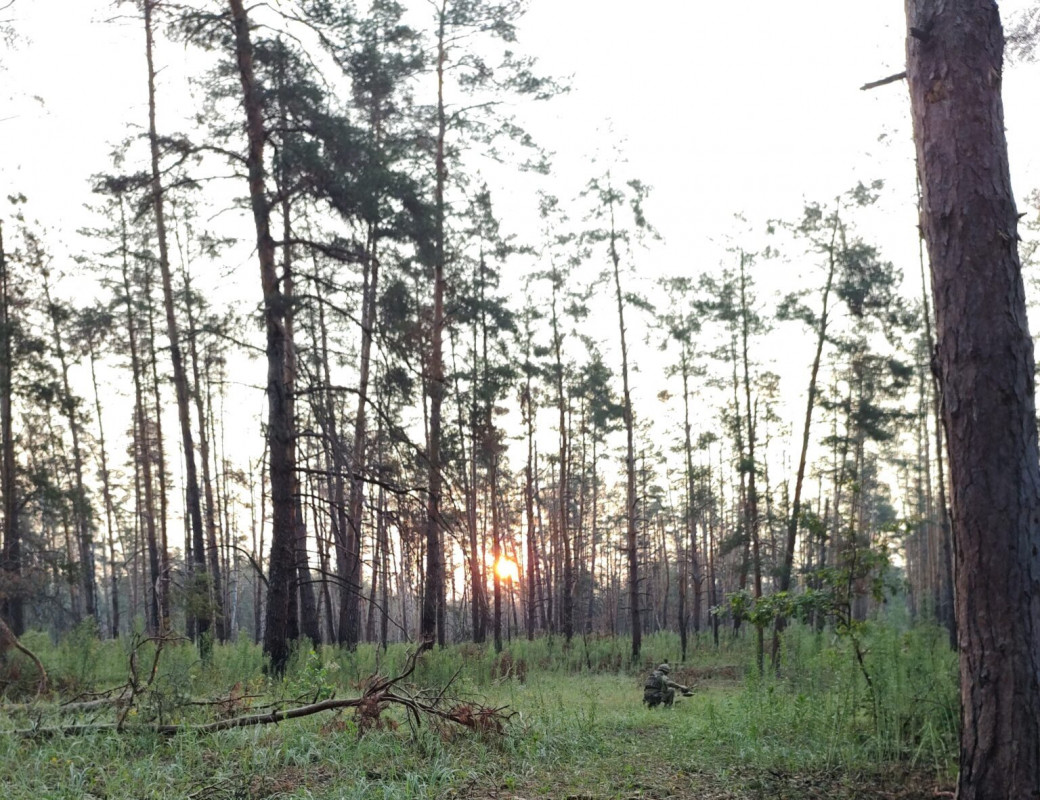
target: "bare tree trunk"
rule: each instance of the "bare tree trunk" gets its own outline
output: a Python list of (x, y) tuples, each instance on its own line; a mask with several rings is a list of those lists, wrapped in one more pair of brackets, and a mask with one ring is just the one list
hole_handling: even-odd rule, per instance
[(267, 347), (268, 440), (272, 527), (264, 650), (275, 674), (284, 673), (290, 653), (290, 643), (300, 638), (294, 577), (296, 572), (293, 483), (295, 466), (293, 459), (294, 427), (286, 366), (291, 346), (285, 321), (288, 299), (281, 290), (276, 268), (275, 245), (270, 232), (270, 210), (265, 188), (264, 146), (266, 134), (262, 111), (262, 99), (256, 82), (248, 18), (242, 0), (229, 0), (234, 28), (236, 60), (242, 88), (248, 143), (247, 162), (250, 200), (256, 231), (258, 257), (262, 286)]
[[(2, 471), (0, 475), (0, 490), (3, 496), (3, 537), (0, 564), (4, 581), (16, 585), (22, 580), (20, 513), (21, 504), (18, 497), (17, 464), (13, 431), (13, 316), (11, 312), (11, 295), (7, 261), (3, 243), (3, 230), (0, 222), (0, 442), (2, 446)], [(7, 589), (0, 601), (0, 616), (7, 620), (15, 636), (25, 633), (24, 602), (20, 592)]]
[(202, 486), (205, 502), (205, 525), (208, 567), (212, 585), (211, 601), (215, 634), (218, 641), (225, 642), (229, 636), (228, 621), (224, 604), (223, 577), (220, 561), (220, 550), (217, 539), (216, 508), (210, 462), (210, 441), (207, 435), (207, 421), (202, 386), (202, 378), (199, 367), (200, 361), (197, 344), (200, 333), (197, 328), (191, 291), (190, 277), (185, 265), (183, 273), (188, 330), (189, 351), (192, 367), (196, 413), (199, 427), (199, 455), (202, 465)]
[(620, 255), (617, 248), (617, 237), (614, 218), (614, 201), (610, 203), (610, 256), (612, 261), (619, 323), (622, 364), (623, 394), (623, 415), (626, 432), (626, 545), (628, 560), (628, 582), (632, 644), (631, 654), (633, 663), (637, 662), (640, 656), (642, 639), (641, 609), (639, 579), (638, 529), (634, 441), (634, 421), (629, 380), (628, 355), (624, 314), (624, 302), (620, 279)]
[(907, 67), (922, 195), (921, 222), (930, 257), (937, 337), (935, 363), (939, 377), (950, 462), (956, 567), (956, 598), (961, 678), (961, 725), (959, 800), (1020, 798), (1040, 796), (1040, 592), (1040, 469), (1035, 400), (1033, 343), (1028, 329), (1023, 282), (1017, 248), (1017, 214), (1010, 183), (1001, 94), (1003, 38), (997, 4), (991, 0), (952, 0), (942, 3), (907, 0)]
[(115, 544), (115, 532), (114, 505), (112, 495), (106, 441), (103, 422), (102, 407), (96, 369), (96, 344), (93, 338), (88, 336), (88, 342), (92, 385), (94, 390), (95, 410), (97, 416), (99, 437), (100, 474), (102, 484), (102, 493), (105, 513), (109, 558), (110, 597), (111, 615), (109, 631), (112, 638), (118, 638), (120, 627), (120, 609), (118, 587), (117, 559)]
[(595, 608), (597, 569), (596, 571), (598, 527), (599, 495), (598, 468), (598, 442), (595, 432), (592, 437), (591, 468), (591, 474), (590, 478), (592, 486), (591, 517), (589, 524), (590, 530), (589, 589), (586, 618), (584, 632), (591, 633), (593, 629)]
[(198, 594), (198, 601), (194, 605), (200, 653), (205, 657), (208, 653), (209, 644), (206, 639), (213, 614), (214, 596), (219, 594), (219, 587), (213, 584), (215, 576), (207, 573), (206, 550), (193, 437), (190, 422), (190, 394), (184, 366), (174, 302), (164, 205), (165, 200), (160, 168), (159, 142), (156, 126), (156, 101), (152, 12), (156, 4), (155, 0), (145, 0), (143, 5), (146, 40), (146, 53), (148, 72), (148, 94), (149, 136), (151, 163), (151, 189), (167, 328), (185, 465), (185, 499), (192, 535), (194, 592)]
[(84, 467), (81, 442), (81, 424), (69, 378), (69, 363), (59, 321), (63, 311), (52, 299), (48, 276), (44, 271), (43, 282), (44, 297), (49, 311), (55, 352), (61, 369), (62, 391), (62, 413), (65, 417), (72, 440), (74, 493), (72, 505), (80, 570), (80, 587), (85, 617), (98, 621), (97, 594), (93, 537), (93, 525), (84, 480)]
[(562, 358), (562, 335), (559, 329), (559, 319), (557, 311), (557, 297), (561, 283), (554, 274), (553, 279), (552, 310), (553, 348), (555, 363), (555, 381), (558, 416), (559, 466), (559, 476), (557, 500), (558, 513), (557, 530), (562, 546), (563, 565), (562, 570), (561, 625), (566, 641), (570, 641), (573, 635), (573, 606), (574, 569), (569, 526), (569, 436), (567, 415), (568, 409), (568, 400), (564, 387), (564, 370)]
[[(338, 408), (332, 384), (328, 338), (328, 328), (325, 313), (324, 281), (320, 272), (318, 261), (313, 262), (313, 290), (315, 297), (315, 319), (312, 325), (313, 345), (318, 357), (322, 375), (323, 391), (312, 393), (312, 412), (321, 428), (326, 466), (326, 488), (329, 506), (329, 523), (333, 547), (335, 552), (340, 604), (335, 625), (330, 624), (330, 635), (337, 643), (346, 644), (350, 639), (350, 604), (357, 602), (356, 590), (349, 581), (352, 546), (348, 533), (349, 527), (345, 482), (348, 464), (339, 430)], [(328, 610), (331, 616), (331, 602)]]
[[(155, 591), (158, 597), (159, 611), (159, 630), (170, 631), (170, 568), (168, 538), (168, 477), (165, 458), (165, 444), (162, 425), (162, 410), (164, 406), (161, 395), (156, 345), (157, 341), (154, 320), (154, 308), (151, 302), (152, 290), (151, 273), (146, 271), (143, 292), (146, 299), (145, 304), (147, 327), (148, 366), (152, 369), (150, 387), (154, 407), (152, 421), (145, 430), (148, 449), (146, 457), (155, 459), (155, 487), (157, 491), (158, 513), (158, 525), (155, 530), (158, 561), (158, 572), (155, 581)], [(190, 527), (186, 539), (186, 546), (191, 542)], [(189, 546), (186, 560), (191, 563), (191, 550)], [(148, 420), (147, 408), (143, 406), (144, 420)]]
[[(276, 190), (281, 197), (282, 235), (282, 294), (286, 301), (284, 307), (285, 355), (283, 376), (287, 408), (285, 414), (295, 430), (295, 389), (298, 367), (294, 340), (295, 322), (295, 313), (292, 300), (295, 294), (294, 281), (293, 250), (289, 243), (293, 237), (291, 221), (291, 206), (285, 186), (286, 182), (279, 169), (276, 180)], [(316, 648), (322, 643), (315, 590), (309, 564), (308, 539), (298, 473), (293, 470), (292, 492), (294, 513), (293, 519), (294, 553), (297, 599), (300, 625), (303, 634), (307, 636)], [(290, 457), (292, 464), (296, 463), (296, 437), (290, 436)], [(286, 130), (289, 124), (282, 110), (282, 125)]]
[[(790, 516), (787, 522), (785, 549), (779, 578), (778, 591), (787, 592), (790, 588), (793, 570), (794, 557), (801, 512), (801, 502), (813, 416), (817, 392), (817, 382), (828, 325), (828, 314), (830, 295), (837, 263), (835, 250), (839, 225), (839, 216), (836, 210), (828, 256), (828, 271), (822, 295), (820, 316), (818, 322), (816, 348), (810, 373), (798, 466), (796, 470), (795, 483)], [(778, 670), (780, 665), (779, 645), (780, 635), (786, 626), (786, 618), (778, 617), (775, 624), (772, 648), (772, 661), (774, 668)]]
[(430, 406), (427, 454), (428, 464), (428, 488), (426, 531), (426, 564), (421, 623), (421, 636), (428, 641), (436, 640), (442, 647), (445, 643), (445, 573), (441, 526), (442, 475), (441, 470), (442, 405), (445, 391), (443, 349), (445, 270), (445, 187), (447, 176), (445, 153), (447, 118), (444, 100), (444, 74), (447, 56), (446, 26), (447, 10), (443, 4), (438, 9), (437, 90), (437, 129), (435, 163), (435, 246), (430, 356), (427, 367), (427, 384)]
[(360, 639), (360, 599), (362, 591), (361, 565), (364, 488), (363, 476), (367, 466), (367, 424), (366, 420), (371, 366), (371, 353), (376, 315), (376, 302), (378, 295), (379, 263), (378, 234), (375, 225), (369, 225), (363, 279), (361, 334), (362, 341), (359, 376), (357, 409), (355, 418), (349, 499), (349, 516), (347, 530), (346, 574), (342, 576), (343, 590), (341, 597), (341, 626), (346, 628), (345, 643), (352, 648)]
[(135, 530), (139, 529), (143, 518), (146, 545), (149, 561), (150, 589), (145, 594), (147, 627), (152, 634), (160, 633), (161, 627), (161, 608), (162, 568), (159, 557), (152, 465), (152, 451), (146, 413), (144, 386), (144, 369), (138, 347), (138, 329), (133, 299), (126, 234), (125, 204), (120, 196), (120, 206), (122, 241), (121, 251), (122, 261), (122, 287), (126, 310), (126, 327), (134, 389), (134, 433), (136, 470), (138, 474)]
[(527, 371), (522, 400), (522, 412), (526, 430), (527, 452), (524, 470), (524, 506), (527, 525), (526, 540), (526, 625), (527, 639), (533, 642), (536, 625), (536, 585), (535, 576), (538, 554), (536, 544), (536, 528), (534, 516), (534, 422), (535, 410), (533, 398), (531, 371)]

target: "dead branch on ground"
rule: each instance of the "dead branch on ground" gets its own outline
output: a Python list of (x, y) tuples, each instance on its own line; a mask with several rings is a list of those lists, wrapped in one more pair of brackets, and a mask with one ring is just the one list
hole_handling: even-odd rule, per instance
[(408, 656), (404, 670), (398, 675), (390, 677), (373, 675), (363, 683), (361, 696), (341, 699), (331, 698), (287, 708), (273, 708), (260, 713), (236, 714), (243, 706), (244, 696), (238, 683), (225, 698), (207, 701), (191, 701), (189, 705), (214, 706), (223, 718), (203, 723), (128, 722), (131, 712), (149, 692), (156, 675), (163, 641), (160, 637), (147, 681), (142, 683), (139, 677), (136, 655), (139, 645), (131, 653), (131, 678), (117, 693), (105, 698), (60, 706), (58, 710), (74, 712), (115, 706), (119, 712), (114, 723), (87, 723), (36, 727), (12, 731), (16, 735), (30, 738), (79, 735), (106, 731), (117, 732), (150, 732), (168, 736), (184, 733), (209, 734), (240, 728), (279, 723), (325, 712), (354, 709), (359, 735), (379, 725), (380, 715), (391, 706), (403, 706), (413, 724), (419, 726), (424, 716), (460, 725), (481, 733), (504, 733), (504, 726), (512, 716), (505, 707), (494, 708), (475, 703), (457, 703), (445, 708), (445, 686), (430, 697), (422, 691), (411, 691), (402, 684), (414, 671), (422, 654), (431, 647), (426, 642)]
[(37, 699), (46, 692), (48, 684), (47, 673), (41, 661), (33, 652), (23, 645), (5, 621), (0, 617), (0, 656), (12, 647), (22, 653), (34, 663), (39, 673), (39, 677), (37, 685)]

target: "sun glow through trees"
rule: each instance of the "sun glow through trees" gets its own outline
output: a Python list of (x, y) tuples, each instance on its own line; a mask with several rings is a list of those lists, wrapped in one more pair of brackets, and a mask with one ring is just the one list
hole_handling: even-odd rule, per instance
[(517, 581), (519, 577), (519, 568), (517, 562), (507, 557), (501, 556), (495, 564), (495, 571), (499, 578), (513, 581)]

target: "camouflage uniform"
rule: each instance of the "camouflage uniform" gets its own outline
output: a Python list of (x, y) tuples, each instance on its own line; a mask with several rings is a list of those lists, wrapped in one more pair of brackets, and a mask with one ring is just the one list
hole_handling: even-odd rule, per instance
[(688, 691), (686, 687), (674, 682), (669, 678), (670, 668), (667, 663), (663, 663), (654, 670), (647, 679), (644, 685), (644, 694), (643, 701), (648, 707), (653, 708), (661, 704), (671, 706), (674, 701), (676, 689)]

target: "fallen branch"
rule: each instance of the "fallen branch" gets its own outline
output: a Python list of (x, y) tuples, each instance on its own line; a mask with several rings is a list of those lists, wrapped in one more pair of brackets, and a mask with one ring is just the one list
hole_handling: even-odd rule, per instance
[[(185, 733), (210, 734), (240, 728), (274, 724), (326, 712), (354, 708), (359, 716), (359, 733), (370, 728), (383, 710), (391, 705), (403, 706), (417, 725), (424, 715), (452, 722), (477, 731), (503, 733), (505, 724), (512, 716), (505, 707), (493, 708), (477, 704), (457, 704), (448, 709), (439, 707), (445, 695), (445, 689), (440, 690), (433, 699), (410, 695), (400, 689), (400, 683), (414, 672), (421, 654), (431, 647), (426, 642), (408, 657), (405, 670), (394, 677), (371, 676), (359, 697), (338, 699), (332, 698), (287, 709), (279, 709), (199, 723), (170, 724), (145, 722), (128, 724), (129, 715), (137, 700), (146, 694), (155, 674), (155, 661), (148, 682), (142, 686), (137, 678), (135, 663), (124, 694), (103, 700), (67, 705), (64, 709), (79, 710), (116, 704), (120, 710), (115, 723), (77, 724), (35, 727), (12, 731), (14, 735), (30, 738), (79, 735), (100, 732), (146, 732), (169, 736)], [(230, 702), (240, 698), (233, 689), (228, 700), (210, 701), (206, 703), (227, 710)]]
[(40, 659), (30, 650), (22, 644), (5, 621), (0, 617), (0, 653), (12, 647), (26, 655), (35, 665), (40, 674), (37, 685), (37, 698), (47, 691), (48, 680), (47, 673)]

